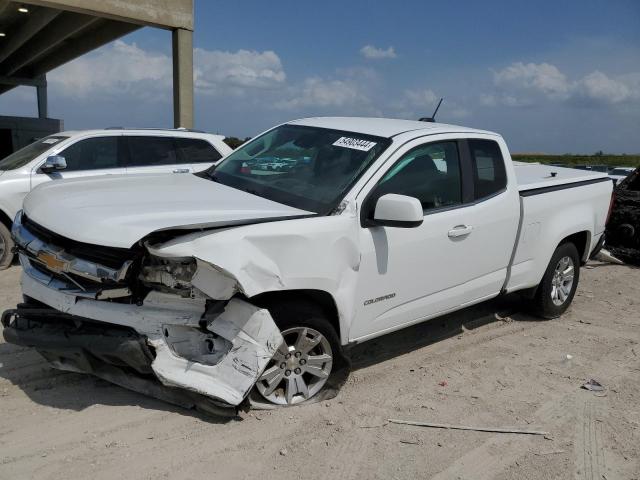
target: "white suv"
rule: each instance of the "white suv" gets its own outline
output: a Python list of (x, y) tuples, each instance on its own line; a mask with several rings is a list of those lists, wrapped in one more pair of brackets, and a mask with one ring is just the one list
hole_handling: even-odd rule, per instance
[(205, 170), (233, 150), (224, 143), (222, 136), (180, 129), (176, 130), (122, 129), (111, 129), (63, 132), (43, 138), (0, 160), (0, 270), (9, 266), (13, 258), (10, 232), (13, 219), (22, 206), (23, 199), (33, 188), (42, 183), (57, 179), (66, 179), (91, 176), (145, 173), (190, 173)]

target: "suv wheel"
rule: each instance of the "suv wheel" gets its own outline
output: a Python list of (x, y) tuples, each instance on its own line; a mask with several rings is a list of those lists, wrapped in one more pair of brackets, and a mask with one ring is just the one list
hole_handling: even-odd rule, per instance
[(12, 251), (14, 244), (9, 229), (2, 223), (0, 223), (0, 270), (3, 270), (9, 267), (13, 261), (14, 255)]

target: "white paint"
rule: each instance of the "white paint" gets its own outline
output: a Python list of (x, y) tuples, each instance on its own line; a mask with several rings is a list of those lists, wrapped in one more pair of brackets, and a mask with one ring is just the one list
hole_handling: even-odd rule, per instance
[(309, 214), (308, 212), (290, 207), (193, 175), (149, 174), (150, 175), (105, 176), (59, 182), (51, 182), (36, 189), (25, 199), (24, 208), (29, 218), (46, 228), (78, 241), (91, 244), (128, 248), (153, 231), (175, 228), (193, 228), (223, 226), (248, 220)]
[(422, 207), (419, 200), (415, 198), (403, 195), (391, 194), (386, 194), (379, 198), (376, 204), (374, 218), (376, 220), (382, 220), (408, 222), (422, 222), (424, 216)]

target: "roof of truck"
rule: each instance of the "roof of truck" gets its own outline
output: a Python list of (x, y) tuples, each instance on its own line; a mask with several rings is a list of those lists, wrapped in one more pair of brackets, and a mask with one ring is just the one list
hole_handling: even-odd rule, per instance
[(496, 133), (482, 130), (459, 126), (439, 123), (409, 120), (399, 119), (377, 118), (365, 117), (311, 117), (292, 121), (288, 124), (327, 128), (383, 137), (389, 138), (400, 134), (409, 132), (424, 133), (426, 132), (434, 134), (443, 133), (476, 133), (497, 135)]

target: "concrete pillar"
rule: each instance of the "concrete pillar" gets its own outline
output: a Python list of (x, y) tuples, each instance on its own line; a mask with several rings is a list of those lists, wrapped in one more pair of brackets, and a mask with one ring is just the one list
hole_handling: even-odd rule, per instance
[(174, 127), (193, 128), (193, 98), (194, 90), (193, 67), (193, 32), (185, 29), (175, 29), (172, 33), (173, 67), (173, 88), (174, 110)]
[(42, 83), (36, 87), (37, 91), (37, 95), (38, 115), (40, 119), (48, 118), (48, 108), (47, 87), (46, 76), (42, 74)]

